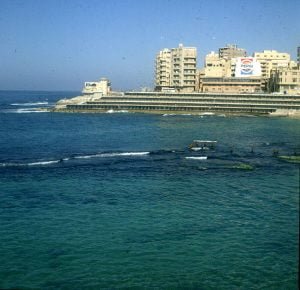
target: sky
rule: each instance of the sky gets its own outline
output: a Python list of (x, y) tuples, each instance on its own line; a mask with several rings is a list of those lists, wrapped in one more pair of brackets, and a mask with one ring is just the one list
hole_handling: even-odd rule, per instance
[(196, 47), (198, 52), (197, 67), (202, 67), (206, 54), (230, 43), (245, 49), (250, 57), (255, 52), (272, 49), (291, 54), (292, 59), (296, 60), (296, 50), (300, 43), (300, 0), (213, 0), (52, 0), (0, 0), (0, 90), (64, 90), (81, 91), (84, 81), (96, 81), (103, 77), (110, 78), (113, 90), (138, 90), (144, 87), (154, 88), (155, 55), (164, 48), (175, 48), (181, 43), (185, 46)]

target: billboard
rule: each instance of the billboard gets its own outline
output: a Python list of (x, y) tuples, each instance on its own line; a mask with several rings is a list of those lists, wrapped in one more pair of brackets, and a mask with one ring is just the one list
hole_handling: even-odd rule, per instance
[(260, 64), (255, 58), (251, 57), (241, 57), (237, 58), (235, 70), (235, 77), (257, 77), (261, 76), (261, 66)]

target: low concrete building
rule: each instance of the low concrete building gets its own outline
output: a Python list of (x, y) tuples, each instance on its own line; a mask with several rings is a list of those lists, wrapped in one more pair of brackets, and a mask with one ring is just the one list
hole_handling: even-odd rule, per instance
[(258, 93), (262, 92), (262, 79), (259, 77), (246, 78), (228, 77), (202, 77), (200, 80), (200, 84), (199, 91), (205, 93)]
[(106, 78), (101, 78), (99, 82), (86, 82), (84, 83), (84, 87), (82, 91), (82, 95), (68, 99), (63, 99), (57, 102), (56, 107), (56, 109), (61, 110), (65, 109), (68, 105), (76, 105), (83, 104), (89, 101), (93, 101), (101, 99), (104, 96), (110, 95), (111, 91), (111, 86), (110, 81)]
[(103, 95), (107, 95), (109, 94), (111, 90), (111, 86), (110, 81), (106, 78), (101, 78), (100, 81), (96, 82), (85, 82), (84, 85), (82, 92), (85, 95), (92, 95), (96, 98), (98, 98), (102, 96)]

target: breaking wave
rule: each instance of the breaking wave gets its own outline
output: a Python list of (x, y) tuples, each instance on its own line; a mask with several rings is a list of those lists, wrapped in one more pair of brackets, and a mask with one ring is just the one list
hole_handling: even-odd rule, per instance
[(40, 161), (28, 163), (16, 163), (10, 162), (12, 163), (0, 163), (0, 167), (17, 167), (34, 166), (40, 166), (54, 164), (61, 162), (61, 160), (50, 160), (46, 161)]
[(149, 152), (125, 152), (121, 153), (102, 153), (90, 155), (83, 155), (79, 156), (67, 157), (61, 159), (55, 160), (43, 160), (34, 162), (24, 163), (10, 162), (4, 163), (0, 163), (0, 167), (15, 167), (36, 166), (45, 166), (70, 161), (76, 159), (85, 159), (98, 158), (119, 157), (136, 157), (145, 156), (151, 153)]
[(114, 157), (131, 156), (143, 156), (148, 155), (151, 153), (149, 152), (126, 152), (122, 153), (102, 153), (90, 155), (76, 156), (75, 155), (74, 159), (84, 159), (97, 158)]
[(61, 160), (51, 160), (49, 161), (45, 161), (35, 162), (29, 163), (26, 165), (30, 166), (34, 166), (45, 165), (53, 164), (61, 162)]
[(129, 111), (125, 110), (115, 110), (111, 109), (107, 111), (105, 112), (107, 113), (111, 113), (109, 114), (114, 113), (129, 113)]
[(22, 109), (8, 109), (0, 110), (1, 113), (15, 113), (19, 114), (26, 113), (46, 113), (49, 111), (45, 110), (42, 110), (38, 108), (37, 109), (31, 108), (24, 109), (26, 108)]
[(213, 116), (216, 114), (212, 112), (202, 112), (204, 113), (200, 113), (197, 115), (202, 116)]
[(43, 113), (47, 112), (46, 110), (34, 109), (19, 109), (14, 113)]
[(185, 157), (185, 159), (198, 160), (207, 160), (207, 156), (199, 156), (195, 157), (191, 156), (192, 157)]
[(163, 117), (174, 116), (192, 116), (192, 114), (190, 113), (177, 113), (179, 114), (173, 113), (166, 113), (162, 115)]
[(48, 105), (48, 102), (46, 101), (42, 102), (37, 102), (21, 103), (15, 103), (9, 104), (12, 106), (33, 106), (44, 105)]

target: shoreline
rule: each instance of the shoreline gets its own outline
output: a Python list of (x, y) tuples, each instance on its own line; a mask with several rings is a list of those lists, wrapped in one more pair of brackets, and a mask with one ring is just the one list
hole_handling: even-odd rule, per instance
[(128, 114), (132, 113), (147, 114), (171, 116), (171, 115), (194, 116), (209, 116), (232, 117), (285, 117), (297, 119), (300, 119), (300, 111), (295, 114), (290, 114), (287, 112), (262, 113), (252, 112), (254, 113), (248, 112), (240, 112), (218, 111), (191, 111), (169, 110), (121, 110), (123, 109), (118, 110), (92, 109), (57, 109), (46, 109), (46, 111), (56, 113), (60, 113), (89, 114), (117, 114), (128, 113)]

